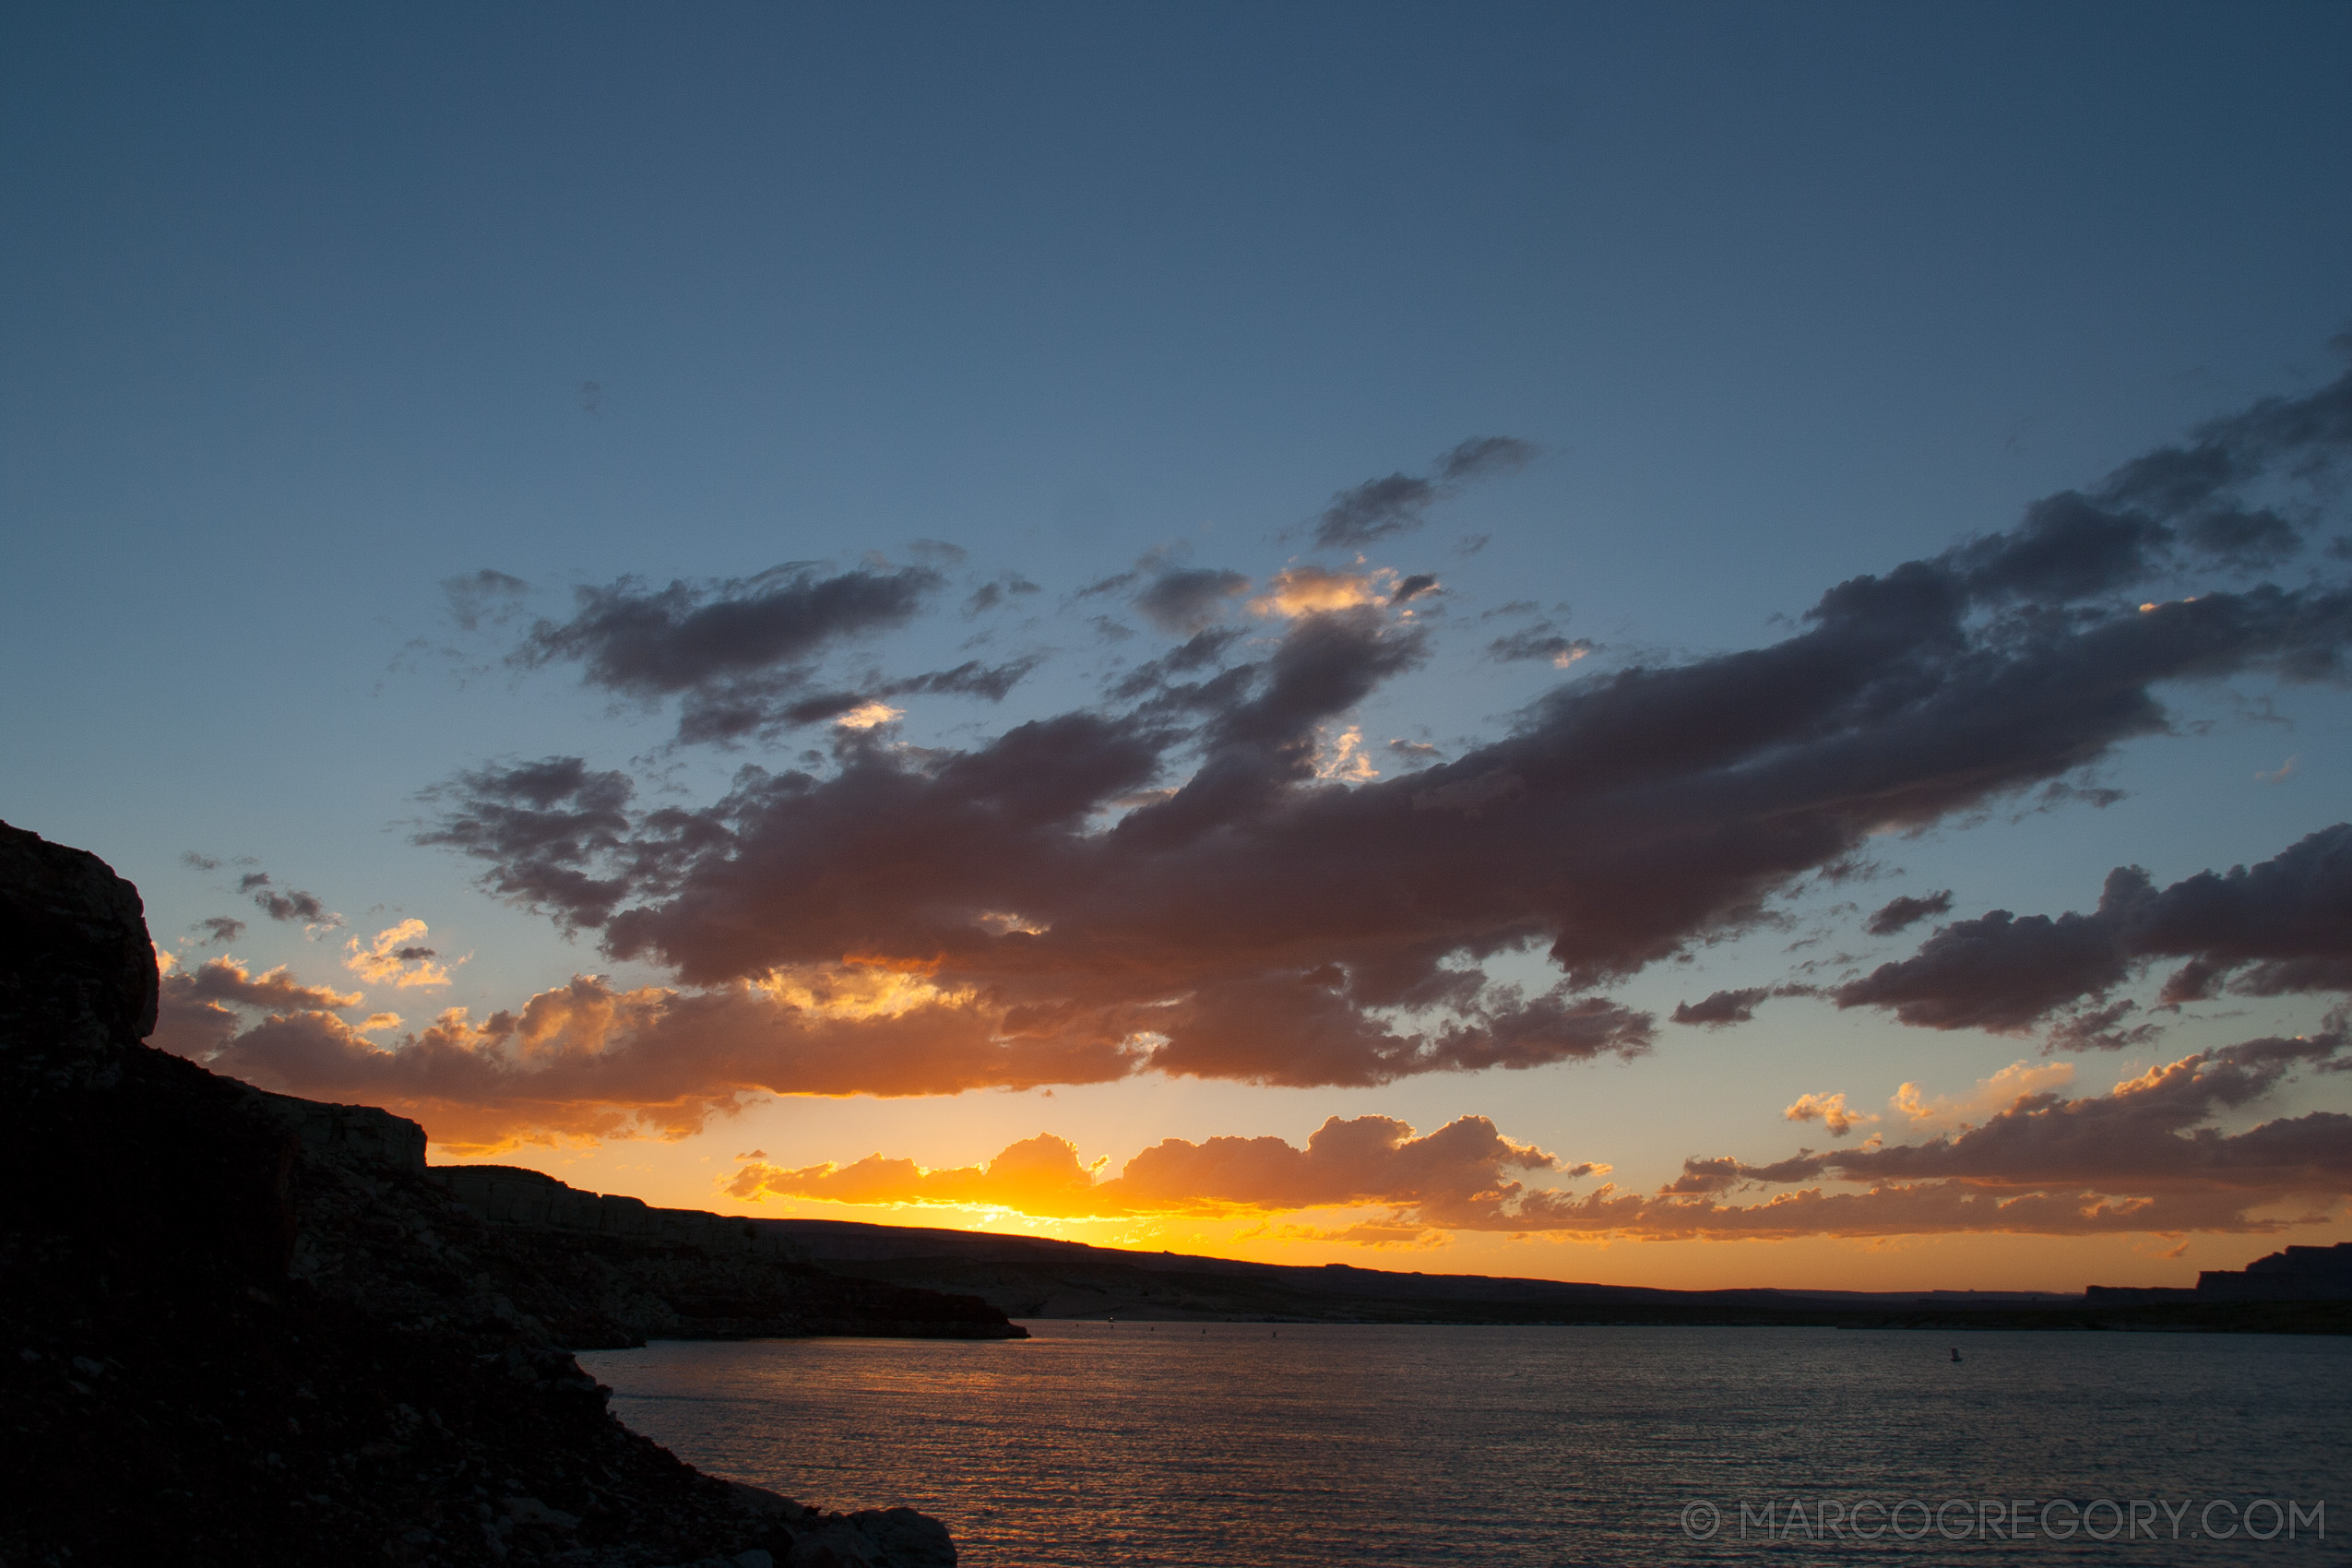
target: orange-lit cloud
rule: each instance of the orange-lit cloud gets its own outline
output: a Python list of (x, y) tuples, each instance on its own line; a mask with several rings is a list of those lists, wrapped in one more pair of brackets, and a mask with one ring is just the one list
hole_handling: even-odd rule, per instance
[(904, 710), (876, 699), (866, 701), (837, 716), (833, 721), (841, 728), (855, 731), (871, 730), (892, 722), (902, 717)]
[[(1055, 1030), (1050, 1019), (1016, 1019), (900, 970), (861, 966), (778, 975), (764, 982), (695, 993), (652, 986), (622, 992), (598, 977), (582, 977), (478, 1023), (461, 1007), (386, 1046), (362, 1036), (386, 1026), (381, 1016), (355, 1027), (336, 1015), (362, 998), (294, 985), (280, 970), (253, 980), (220, 959), (193, 976), (167, 976), (155, 1044), (271, 1089), (325, 1099), (381, 1105), (421, 1121), (435, 1141), (465, 1153), (552, 1139), (688, 1135), (756, 1095), (938, 1095), (975, 1088), (1099, 1082), (1135, 1072), (1146, 1046)], [(255, 1022), (232, 1007), (267, 1012)]]
[(1250, 608), (1260, 614), (1293, 617), (1382, 602), (1391, 598), (1395, 572), (1359, 573), (1304, 564), (1285, 569), (1269, 578), (1262, 594), (1250, 601)]
[(1784, 1111), (1784, 1119), (1795, 1122), (1821, 1121), (1833, 1136), (1845, 1136), (1857, 1123), (1876, 1122), (1876, 1116), (1851, 1111), (1843, 1093), (1820, 1094), (1805, 1093)]
[[(1011, 1210), (1040, 1218), (1100, 1218), (1377, 1208), (1386, 1215), (1303, 1235), (1374, 1245), (1411, 1244), (1449, 1230), (1645, 1239), (1860, 1237), (1967, 1232), (2082, 1235), (2138, 1232), (2277, 1231), (2299, 1221), (2281, 1206), (2336, 1207), (2352, 1191), (2352, 1118), (2322, 1112), (2224, 1134), (2205, 1123), (2215, 1111), (2258, 1099), (2297, 1064), (2329, 1068), (2344, 1042), (2336, 1038), (2255, 1041), (2181, 1059), (2094, 1098), (2015, 1095), (1983, 1125), (1916, 1145), (1883, 1145), (1752, 1166), (1728, 1158), (1686, 1160), (1683, 1176), (1654, 1194), (1607, 1184), (1579, 1194), (1556, 1184), (1607, 1173), (1607, 1165), (1577, 1164), (1504, 1136), (1486, 1117), (1465, 1117), (1422, 1138), (1407, 1123), (1378, 1116), (1328, 1120), (1301, 1150), (1277, 1137), (1167, 1140), (1139, 1152), (1115, 1178), (1051, 1134), (1014, 1145), (987, 1165), (930, 1170), (903, 1157), (794, 1169), (748, 1157), (724, 1190), (742, 1200), (776, 1196), (867, 1206), (954, 1206)], [(1824, 1123), (1843, 1115), (1843, 1096), (1806, 1097), (1796, 1105)], [(1728, 1201), (1735, 1190), (1817, 1183), (1749, 1203)]]
[(167, 963), (163, 970), (166, 993), (186, 1004), (235, 1004), (273, 1010), (337, 1009), (356, 1006), (362, 999), (362, 992), (339, 993), (328, 987), (304, 985), (294, 978), (289, 966), (280, 965), (255, 976), (233, 956), (209, 959), (192, 971), (179, 970), (176, 961), (160, 955)]
[(363, 945), (357, 936), (347, 940), (344, 967), (372, 984), (389, 984), (401, 989), (443, 987), (451, 983), (447, 967), (434, 961), (440, 956), (422, 942), (429, 933), (427, 923), (411, 917), (380, 932), (372, 942)]
[(2020, 1060), (1979, 1081), (1973, 1092), (1959, 1097), (1927, 1097), (1916, 1083), (1902, 1083), (1890, 1104), (1917, 1129), (1965, 1128), (1989, 1115), (2012, 1108), (2023, 1098), (2046, 1093), (2072, 1084), (2076, 1072), (2073, 1063)]
[(1116, 1179), (1098, 1179), (1105, 1159), (1081, 1165), (1075, 1145), (1048, 1134), (1014, 1145), (984, 1167), (926, 1170), (910, 1160), (873, 1156), (847, 1167), (819, 1166), (791, 1170), (761, 1161), (746, 1162), (725, 1189), (735, 1197), (792, 1196), (865, 1205), (978, 1205), (1054, 1218), (1108, 1218), (1162, 1213), (1215, 1214), (1375, 1205), (1410, 1207), (1434, 1223), (1471, 1225), (1509, 1205), (1524, 1188), (1509, 1170), (1549, 1171), (1570, 1177), (1593, 1174), (1598, 1166), (1566, 1167), (1550, 1153), (1504, 1138), (1486, 1117), (1465, 1117), (1426, 1136), (1391, 1117), (1366, 1116), (1349, 1120), (1331, 1117), (1301, 1149), (1277, 1137), (1215, 1137), (1199, 1144), (1170, 1138), (1138, 1153)]
[(1360, 727), (1351, 725), (1329, 741), (1320, 753), (1315, 765), (1315, 776), (1323, 780), (1351, 784), (1369, 782), (1381, 777), (1380, 771), (1364, 749)]

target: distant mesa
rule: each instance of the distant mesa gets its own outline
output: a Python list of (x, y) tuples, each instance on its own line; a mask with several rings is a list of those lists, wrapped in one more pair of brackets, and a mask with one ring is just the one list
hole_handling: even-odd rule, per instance
[(2088, 1287), (2085, 1293), (2086, 1305), (2120, 1305), (2183, 1301), (2213, 1303), (2352, 1301), (2352, 1242), (2340, 1242), (2329, 1247), (2292, 1246), (2252, 1262), (2244, 1270), (2203, 1270), (2194, 1288)]

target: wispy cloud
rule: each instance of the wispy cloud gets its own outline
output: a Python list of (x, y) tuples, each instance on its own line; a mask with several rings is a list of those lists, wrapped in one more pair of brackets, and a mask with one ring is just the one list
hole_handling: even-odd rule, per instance
[[(828, 576), (808, 563), (785, 564), (749, 577), (672, 583), (656, 589), (632, 577), (576, 589), (574, 613), (567, 621), (538, 620), (510, 656), (510, 663), (528, 670), (560, 663), (578, 666), (585, 683), (624, 699), (648, 704), (678, 701), (680, 742), (727, 742), (830, 719), (849, 707), (918, 691), (978, 695), (999, 700), (1028, 667), (1020, 661), (983, 672), (976, 663), (956, 671), (864, 683), (866, 689), (831, 696), (819, 690), (820, 667), (827, 654), (862, 636), (908, 624), (946, 580), (932, 564), (897, 567), (876, 562)], [(922, 540), (927, 557), (945, 566), (951, 547)]]
[(1430, 505), (1479, 480), (1516, 472), (1539, 455), (1540, 449), (1530, 443), (1504, 435), (1468, 439), (1438, 457), (1425, 474), (1396, 472), (1363, 482), (1336, 493), (1317, 520), (1313, 540), (1318, 547), (1360, 547), (1423, 526)]
[[(2037, 503), (2018, 528), (1833, 587), (1783, 638), (1752, 649), (1633, 664), (1556, 683), (1494, 737), (1396, 778), (1367, 778), (1360, 708), (1438, 646), (1376, 570), (1294, 569), (1264, 586), (1293, 598), (1258, 640), (1206, 625), (1101, 704), (1046, 714), (955, 746), (909, 747), (892, 727), (833, 727), (827, 750), (784, 772), (745, 768), (716, 801), (643, 800), (635, 778), (569, 756), (484, 766), (438, 788), (422, 837), (474, 858), (488, 889), (595, 935), (612, 959), (656, 965), (671, 982), (622, 992), (590, 978), (531, 1001), (545, 1028), (445, 1020), (389, 1051), (291, 1021), (238, 1058), (323, 1082), (382, 1083), (470, 1126), (687, 1125), (754, 1093), (913, 1093), (1106, 1080), (1142, 1072), (1292, 1086), (1371, 1086), (1419, 1075), (1639, 1056), (1656, 1043), (1656, 1019), (1609, 994), (1617, 982), (1775, 920), (1775, 901), (1865, 853), (1876, 837), (1971, 815), (2046, 789), (2170, 721), (2157, 694), (2174, 683), (2269, 672), (2285, 681), (2340, 679), (2352, 641), (2352, 591), (2327, 564), (2301, 563), (2295, 587), (2241, 580), (2252, 555), (2199, 521), (2230, 510), (2234, 486), (2283, 483), (2352, 447), (2352, 377), (2302, 398), (2261, 403), (2086, 490)], [(2106, 993), (2155, 956), (2180, 958), (2168, 996), (2340, 989), (2352, 955), (2339, 920), (2352, 827), (2331, 827), (2258, 866), (2159, 888), (2125, 867), (2092, 916), (1989, 916), (1942, 925), (1916, 954), (1837, 989), (1834, 999), (1938, 1028), (2059, 1026), (2059, 1045), (2120, 1045), (2150, 1036)], [(532, 635), (615, 692), (710, 693), (920, 602), (931, 566), (825, 575), (806, 566), (718, 584), (588, 590), (574, 621)], [(852, 1015), (791, 1000), (776, 978), (894, 974), (909, 1006)], [(1724, 1025), (1753, 1015), (1752, 987), (1681, 1004), (1682, 1022)], [(1549, 987), (1490, 972), (1491, 959), (1538, 948), (1556, 968)], [(1950, 912), (1937, 893), (1891, 903), (1870, 918), (1889, 930)], [(888, 697), (848, 686), (825, 696), (826, 721)], [(512, 1053), (533, 1039), (563, 1071), (544, 1078)], [(1170, 609), (1233, 602), (1221, 576)], [(1103, 592), (1144, 593), (1167, 575), (1164, 562)], [(2157, 601), (2148, 581), (2211, 575)]]

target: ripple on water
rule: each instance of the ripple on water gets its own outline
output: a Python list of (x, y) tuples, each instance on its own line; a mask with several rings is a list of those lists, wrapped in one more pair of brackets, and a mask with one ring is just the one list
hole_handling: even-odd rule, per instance
[[(1978, 1499), (2346, 1498), (2343, 1431), (2352, 1409), (2352, 1341), (2298, 1336), (1862, 1332), (1799, 1329), (1296, 1325), (1030, 1322), (1031, 1341), (975, 1343), (842, 1339), (662, 1343), (580, 1358), (615, 1393), (615, 1414), (703, 1468), (835, 1508), (908, 1504), (946, 1521), (969, 1568), (1259, 1568), (1263, 1565), (1852, 1562), (1890, 1557), (2045, 1562), (2144, 1560), (2152, 1543), (1879, 1541), (1815, 1539), (1738, 1540), (1739, 1502)], [(2162, 1541), (2166, 1562), (2342, 1562), (2352, 1516), (2339, 1513), (2327, 1542)], [(1730, 1521), (1712, 1540), (1687, 1539), (1682, 1512), (1698, 1499), (1716, 1503)]]

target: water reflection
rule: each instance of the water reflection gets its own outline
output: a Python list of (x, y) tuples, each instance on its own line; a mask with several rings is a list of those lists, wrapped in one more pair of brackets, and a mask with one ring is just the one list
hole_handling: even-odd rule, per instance
[[(945, 1519), (974, 1568), (1090, 1568), (1103, 1564), (1516, 1564), (1855, 1562), (1883, 1557), (2145, 1561), (2147, 1541), (2002, 1543), (1827, 1539), (1815, 1518), (1770, 1546), (1736, 1537), (1739, 1501), (2075, 1498), (2346, 1497), (2346, 1463), (2335, 1442), (2352, 1405), (2352, 1343), (2305, 1337), (2026, 1334), (1938, 1335), (1772, 1329), (1416, 1327), (1032, 1322), (1030, 1342), (969, 1344), (862, 1340), (671, 1343), (581, 1358), (616, 1394), (615, 1413), (704, 1468), (837, 1508), (906, 1503)], [(2321, 1561), (2326, 1543), (2163, 1541), (2167, 1562)], [(1688, 1539), (1682, 1510), (1705, 1498), (1736, 1523), (1705, 1541)], [(2352, 1528), (2340, 1513), (2333, 1556)]]

